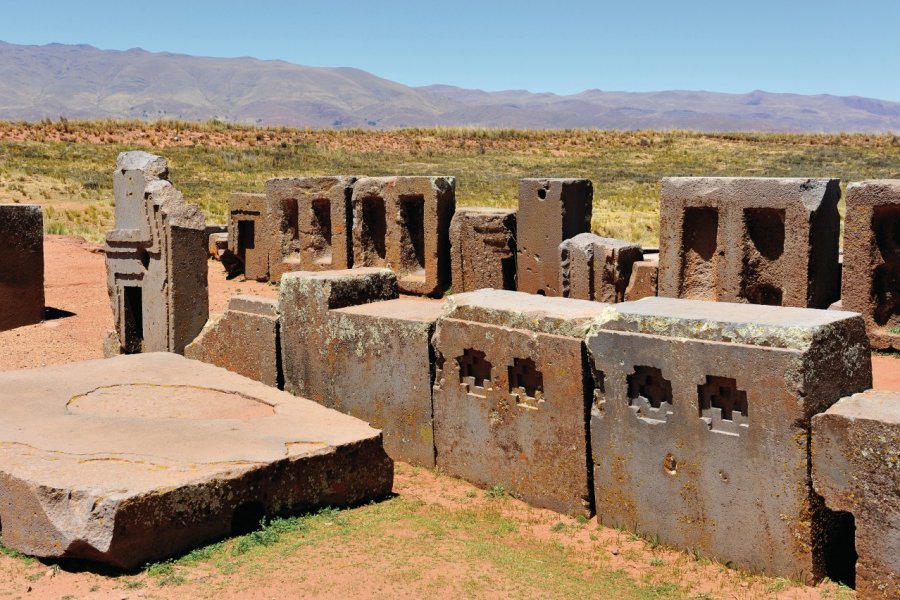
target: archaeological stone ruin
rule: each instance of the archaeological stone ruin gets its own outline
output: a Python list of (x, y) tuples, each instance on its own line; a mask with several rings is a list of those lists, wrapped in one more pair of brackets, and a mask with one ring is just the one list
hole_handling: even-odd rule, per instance
[[(839, 187), (836, 179), (732, 178), (667, 178), (662, 181), (660, 250), (591, 232), (594, 184), (587, 179), (533, 178), (520, 180), (517, 209), (457, 207), (454, 177), (277, 176), (264, 189), (231, 195), (227, 233), (206, 228), (202, 214), (169, 183), (166, 160), (139, 151), (120, 154), (114, 175), (115, 225), (105, 241), (108, 286), (115, 326), (104, 341), (108, 360), (0, 374), (0, 449), (0, 518), (4, 545), (35, 556), (81, 558), (127, 568), (255, 527), (263, 517), (376, 500), (391, 492), (394, 460), (441, 471), (487, 489), (500, 488), (529, 504), (613, 526), (755, 572), (815, 583), (826, 577), (856, 586), (862, 597), (900, 597), (900, 394), (873, 390), (871, 348), (897, 348), (900, 288), (900, 182), (870, 181), (848, 185), (841, 285)], [(277, 285), (277, 299), (235, 294), (222, 314), (208, 315), (208, 268)], [(0, 205), (0, 240), (11, 245), (0, 261), (0, 286), (19, 247), (39, 251), (40, 212), (26, 207), (29, 246), (16, 241)], [(32, 253), (13, 284), (31, 286), (41, 272)], [(823, 310), (839, 299), (843, 310)]]
[(0, 331), (6, 330), (41, 322), (44, 317), (45, 302), (44, 293), (43, 217), (40, 207), (36, 205), (0, 204)]
[(108, 333), (104, 348), (106, 356), (160, 351), (181, 353), (202, 329), (208, 317), (208, 301), (206, 260), (208, 241), (203, 214), (197, 206), (189, 204), (168, 179), (168, 166), (165, 159), (143, 152), (126, 152), (119, 155), (113, 178), (115, 201), (115, 229), (108, 232), (106, 238), (107, 286), (116, 328)]

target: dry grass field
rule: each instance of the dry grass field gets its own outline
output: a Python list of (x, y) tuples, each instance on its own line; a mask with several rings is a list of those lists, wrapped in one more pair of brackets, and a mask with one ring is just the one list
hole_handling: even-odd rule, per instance
[(893, 135), (704, 134), (683, 132), (569, 130), (556, 131), (473, 129), (339, 130), (304, 130), (234, 126), (221, 123), (64, 122), (0, 123), (0, 201), (38, 203), (46, 207), (45, 225), (48, 233), (75, 234), (97, 242), (112, 222), (111, 174), (119, 151), (140, 148), (169, 158), (171, 179), (189, 200), (202, 206), (210, 223), (224, 222), (227, 198), (232, 191), (262, 191), (267, 177), (321, 174), (440, 174), (457, 176), (458, 205), (516, 206), (518, 178), (534, 176), (588, 177), (595, 183), (594, 231), (599, 234), (627, 239), (655, 248), (658, 238), (658, 198), (660, 177), (672, 175), (775, 176), (839, 177), (843, 182), (872, 178), (900, 177), (900, 137)]

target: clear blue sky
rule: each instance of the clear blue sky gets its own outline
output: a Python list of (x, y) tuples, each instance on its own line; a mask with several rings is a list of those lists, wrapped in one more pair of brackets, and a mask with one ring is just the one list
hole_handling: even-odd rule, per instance
[(0, 10), (0, 40), (19, 44), (84, 43), (107, 49), (140, 48), (209, 56), (251, 56), (317, 66), (353, 66), (408, 85), (442, 83), (489, 90), (515, 89), (572, 93), (591, 88), (630, 91), (684, 89), (732, 92), (765, 91), (869, 96), (900, 102), (900, 0), (754, 0), (542, 1), (524, 0), (504, 2), (462, 0), (436, 1), (260, 0), (249, 1), (165, 0), (132, 1), (20, 0), (5, 2)]

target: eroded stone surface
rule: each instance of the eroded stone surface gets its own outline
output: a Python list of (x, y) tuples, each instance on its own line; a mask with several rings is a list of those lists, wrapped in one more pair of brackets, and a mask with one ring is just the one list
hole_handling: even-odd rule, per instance
[(634, 264), (644, 256), (640, 246), (626, 241), (612, 238), (603, 238), (591, 233), (582, 233), (562, 242), (559, 247), (560, 265), (560, 296), (609, 303), (623, 302), (631, 278)]
[(511, 209), (477, 208), (462, 208), (456, 211), (451, 222), (450, 231), (452, 274), (452, 286), (455, 293), (467, 292), (486, 288), (516, 290), (516, 211)]
[(779, 576), (813, 579), (825, 577), (827, 540), (840, 538), (842, 522), (823, 507), (812, 492), (808, 471), (809, 419), (844, 396), (871, 387), (871, 361), (862, 318), (854, 313), (673, 299), (654, 297), (610, 306), (587, 339), (596, 393), (590, 421), (597, 514), (602, 523), (659, 536), (664, 543), (700, 551), (721, 561)]
[(870, 390), (843, 399), (812, 419), (812, 476), (816, 491), (823, 496), (826, 504), (830, 509), (852, 513), (855, 521), (855, 545), (858, 556), (855, 577), (857, 594), (863, 598), (900, 598), (900, 393)]
[(267, 281), (269, 276), (269, 250), (272, 240), (267, 213), (266, 194), (238, 192), (230, 195), (228, 202), (229, 213), (228, 230), (228, 250), (242, 265), (245, 278), (250, 280)]
[(843, 286), (841, 293), (843, 309), (861, 312), (865, 318), (871, 344), (880, 349), (894, 348), (900, 350), (900, 179), (867, 181), (850, 184), (847, 189), (847, 205), (844, 236)]
[(40, 322), (44, 316), (44, 293), (43, 222), (41, 208), (36, 205), (0, 204), (0, 331)]
[(607, 305), (595, 302), (546, 297), (502, 290), (483, 290), (451, 296), (445, 307), (445, 315), (439, 322), (433, 339), (436, 367), (434, 390), (435, 441), (438, 468), (483, 487), (499, 484), (528, 503), (569, 514), (591, 514), (591, 493), (588, 468), (587, 418), (592, 390), (585, 378), (583, 336), (586, 327), (605, 310)]
[(839, 179), (696, 177), (663, 178), (660, 208), (659, 296), (680, 298), (826, 309), (839, 295), (839, 274), (838, 255), (840, 220), (837, 207), (840, 196)]
[(383, 451), (379, 432), (358, 420), (215, 367), (168, 353), (152, 353), (0, 374), (0, 512), (3, 545), (38, 557), (87, 559), (126, 568), (157, 560), (255, 525), (263, 516), (290, 513), (325, 505), (338, 506), (377, 498), (391, 492), (393, 464)]
[(645, 260), (641, 260), (634, 263), (632, 269), (631, 278), (625, 293), (625, 301), (635, 301), (643, 298), (657, 295), (659, 262), (659, 254), (653, 254), (648, 257), (645, 255)]

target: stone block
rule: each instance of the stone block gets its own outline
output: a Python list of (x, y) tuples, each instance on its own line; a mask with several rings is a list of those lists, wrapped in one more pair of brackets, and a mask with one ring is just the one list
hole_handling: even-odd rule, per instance
[(810, 418), (843, 397), (871, 386), (871, 359), (861, 317), (855, 313), (659, 298), (612, 306), (586, 338), (596, 390), (590, 430), (594, 468), (595, 502), (600, 523), (657, 536), (663, 543), (694, 551), (750, 570), (799, 579), (816, 580), (828, 574), (826, 552), (830, 540), (843, 536), (840, 524), (813, 493), (809, 476)]
[(652, 254), (648, 256), (645, 254), (645, 260), (637, 261), (633, 265), (630, 281), (625, 292), (625, 301), (635, 301), (647, 297), (657, 296), (659, 261), (659, 254)]
[[(900, 393), (870, 390), (843, 399), (812, 419), (812, 477), (816, 491), (823, 496), (828, 508), (852, 514), (855, 526), (855, 551), (859, 555), (855, 567), (855, 588), (860, 598), (900, 598)], [(854, 540), (846, 540), (844, 548), (852, 552)]]
[(285, 374), (285, 389), (382, 427), (385, 449), (392, 458), (423, 466), (434, 466), (431, 386), (432, 376), (430, 339), (442, 307), (440, 301), (412, 298), (398, 298), (396, 277), (386, 269), (364, 268), (343, 271), (286, 273), (282, 278), (280, 302), (283, 307), (282, 339)]
[(281, 387), (279, 324), (279, 315), (277, 301), (273, 299), (244, 295), (231, 297), (225, 314), (212, 316), (197, 338), (185, 347), (185, 357), (218, 366), (273, 387)]
[(278, 178), (267, 180), (266, 186), (269, 226), (272, 238), (269, 247), (269, 265), (271, 280), (278, 281), (283, 273), (293, 271), (317, 271), (346, 269), (354, 266), (351, 242), (352, 217), (351, 200), (353, 187), (356, 177), (340, 176)]
[(631, 277), (634, 263), (642, 259), (643, 253), (640, 245), (617, 239), (600, 237), (590, 233), (582, 233), (564, 241), (559, 245), (560, 268), (560, 296), (609, 303), (623, 302)]
[(519, 183), (519, 200), (517, 216), (517, 283), (519, 291), (550, 296), (560, 296), (560, 263), (559, 246), (563, 241), (591, 230), (593, 187), (591, 181), (586, 179), (522, 179)]
[(407, 294), (441, 296), (450, 285), (451, 274), (449, 228), (455, 209), (455, 177), (375, 177), (359, 179), (355, 184), (352, 197), (353, 223), (353, 267), (387, 267), (396, 273), (400, 291)]
[(659, 294), (666, 297), (826, 309), (839, 295), (839, 274), (838, 255), (840, 220), (837, 207), (840, 196), (839, 179), (676, 177), (661, 180)]
[(223, 252), (227, 250), (228, 246), (228, 234), (227, 233), (213, 233), (209, 235), (208, 251), (210, 259), (219, 260)]
[(865, 319), (871, 345), (879, 349), (900, 349), (900, 179), (851, 183), (847, 189), (844, 243), (843, 282), (841, 297), (844, 309), (861, 313)]
[(262, 518), (367, 502), (390, 494), (394, 466), (382, 448), (380, 433), (358, 420), (221, 369), (169, 353), (147, 354), (0, 373), (0, 516), (4, 547), (48, 559), (72, 558), (100, 562), (127, 569), (182, 553), (194, 547), (255, 529)]
[(477, 208), (458, 209), (451, 222), (450, 233), (452, 276), (452, 285), (455, 293), (467, 292), (486, 288), (516, 290), (516, 211), (511, 209)]
[(450, 296), (433, 338), (436, 366), (433, 398), (437, 465), (444, 471), (486, 488), (499, 484), (528, 503), (568, 514), (591, 515), (591, 493), (587, 426), (592, 388), (585, 376), (584, 332), (589, 324), (607, 308), (603, 303), (547, 297), (503, 290), (482, 290)]
[(266, 195), (254, 193), (233, 193), (228, 200), (229, 213), (228, 230), (228, 249), (242, 264), (245, 278), (249, 280), (267, 281), (269, 277), (269, 248), (273, 238), (268, 227)]
[(40, 205), (0, 204), (0, 331), (41, 322), (44, 317), (44, 288), (43, 221)]
[(189, 204), (169, 181), (165, 159), (143, 152), (124, 152), (119, 155), (113, 178), (115, 199), (116, 228), (107, 233), (105, 247), (108, 291), (114, 316), (115, 331), (107, 336), (104, 346), (107, 354), (165, 351), (179, 353), (201, 331), (208, 317), (207, 247), (208, 243), (203, 214), (197, 206)]

